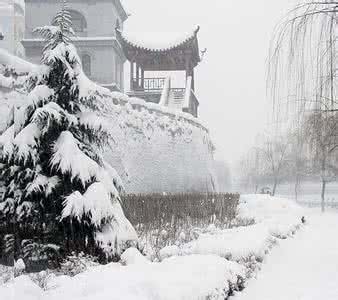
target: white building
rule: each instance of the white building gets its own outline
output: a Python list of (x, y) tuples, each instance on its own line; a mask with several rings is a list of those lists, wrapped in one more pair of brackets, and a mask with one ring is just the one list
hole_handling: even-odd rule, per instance
[(24, 49), (21, 43), (24, 35), (24, 24), (25, 20), (24, 15), (24, 5), (23, 0), (0, 0), (0, 28), (2, 39), (0, 36), (0, 47), (20, 57), (24, 57)]
[[(72, 17), (73, 26), (76, 36), (73, 41), (82, 60), (84, 70), (90, 79), (106, 87), (123, 90), (124, 73), (123, 68), (126, 59), (122, 49), (115, 37), (115, 27), (123, 29), (123, 24), (128, 16), (121, 3), (120, 0), (69, 0), (68, 4)], [(52, 20), (55, 15), (61, 8), (61, 1), (53, 0), (25, 0), (25, 11), (26, 15), (25, 26), (25, 37), (22, 42), (24, 46), (27, 59), (37, 64), (40, 60), (44, 43), (40, 36), (33, 32), (36, 27), (47, 25), (51, 24)]]

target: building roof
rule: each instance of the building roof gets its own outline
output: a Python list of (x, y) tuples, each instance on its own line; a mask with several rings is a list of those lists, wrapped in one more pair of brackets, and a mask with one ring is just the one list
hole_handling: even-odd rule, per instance
[(128, 32), (117, 30), (117, 35), (123, 45), (133, 48), (141, 50), (159, 52), (166, 52), (179, 47), (185, 46), (189, 43), (197, 39), (197, 35), (199, 31), (200, 27), (196, 26), (193, 30), (180, 36), (176, 33), (152, 33), (148, 32), (145, 34), (135, 34)]
[(137, 62), (142, 66), (144, 70), (185, 70), (188, 62), (190, 68), (196, 67), (201, 60), (200, 55), (197, 35), (199, 31), (200, 27), (198, 26), (187, 34), (181, 35), (181, 37), (177, 38), (177, 34), (170, 37), (169, 38), (167, 33), (161, 33), (154, 36), (148, 32), (144, 34), (133, 35), (130, 33), (123, 32), (117, 29), (116, 32), (117, 39), (121, 45), (128, 60)]
[(114, 2), (116, 6), (116, 8), (117, 8), (122, 19), (122, 22), (126, 21), (129, 15), (128, 14), (125, 10), (120, 0), (114, 0)]

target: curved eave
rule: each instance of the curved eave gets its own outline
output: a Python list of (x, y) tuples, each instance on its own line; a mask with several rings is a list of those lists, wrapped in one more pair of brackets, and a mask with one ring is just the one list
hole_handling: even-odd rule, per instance
[(166, 55), (170, 55), (171, 52), (175, 52), (177, 50), (191, 50), (195, 57), (197, 62), (200, 62), (200, 57), (199, 50), (198, 39), (197, 35), (201, 27), (197, 26), (197, 28), (193, 31), (191, 35), (180, 41), (172, 45), (168, 45), (167, 47), (157, 48), (151, 48), (144, 46), (140, 44), (137, 44), (131, 41), (118, 29), (116, 29), (116, 34), (117, 38), (125, 52), (129, 61), (128, 53), (132, 52), (136, 52), (140, 53), (141, 52), (147, 55), (160, 55), (158, 54)]
[(122, 19), (122, 22), (126, 21), (128, 18), (128, 14), (124, 8), (120, 0), (115, 0), (114, 2), (117, 8)]

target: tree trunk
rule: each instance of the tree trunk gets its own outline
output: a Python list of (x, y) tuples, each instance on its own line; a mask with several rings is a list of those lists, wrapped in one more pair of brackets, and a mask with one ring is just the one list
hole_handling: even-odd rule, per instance
[(326, 181), (324, 180), (322, 180), (322, 184), (321, 197), (321, 210), (323, 214), (325, 211), (325, 197)]
[(274, 180), (273, 188), (272, 192), (272, 196), (275, 196), (275, 194), (277, 187), (277, 183), (278, 185), (277, 180)]
[(298, 181), (300, 181), (298, 177), (298, 175), (295, 182), (294, 193), (295, 191), (295, 201), (298, 202), (298, 193), (300, 182)]

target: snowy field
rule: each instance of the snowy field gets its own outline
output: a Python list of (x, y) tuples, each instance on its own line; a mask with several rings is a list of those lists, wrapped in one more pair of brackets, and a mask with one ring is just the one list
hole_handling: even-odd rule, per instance
[[(191, 299), (226, 299), (228, 295), (239, 292), (249, 281), (249, 286), (254, 280), (249, 278), (260, 274), (259, 269), (263, 261), (263, 270), (271, 249), (278, 248), (282, 249), (287, 242), (292, 253), (293, 243), (297, 243), (300, 230), (300, 238), (304, 238), (304, 234), (311, 229), (312, 222), (307, 229), (302, 228), (301, 219), (305, 211), (293, 202), (285, 199), (270, 197), (266, 195), (243, 195), (238, 210), (239, 218), (256, 221), (254, 225), (225, 230), (210, 226), (208, 232), (202, 233), (192, 242), (178, 246), (173, 246), (169, 249), (162, 249), (162, 262), (151, 262), (135, 249), (131, 248), (124, 253), (120, 263), (113, 263), (103, 266), (90, 267), (84, 272), (73, 277), (42, 274), (40, 282), (41, 289), (29, 275), (22, 275), (0, 286), (0, 299), (23, 299), (27, 300), (46, 299), (50, 300), (59, 299), (67, 300), (102, 299)], [(275, 280), (279, 281), (277, 273)], [(271, 300), (275, 298), (265, 298)]]
[(338, 214), (336, 210), (322, 215), (316, 210), (311, 209), (307, 212), (308, 224), (298, 233), (296, 237), (282, 242), (279, 247), (274, 248), (263, 264), (262, 269), (255, 278), (250, 280), (246, 289), (233, 299), (238, 300), (334, 300), (338, 299), (338, 241), (337, 237), (338, 219)]
[[(303, 206), (313, 208), (320, 207), (321, 203), (321, 182), (303, 182), (299, 187), (297, 198), (297, 203)], [(331, 182), (327, 184), (325, 194), (325, 204), (328, 209), (338, 209), (338, 184), (335, 182)], [(294, 185), (286, 184), (281, 184), (278, 188), (276, 193), (278, 196), (296, 200), (294, 188)]]

